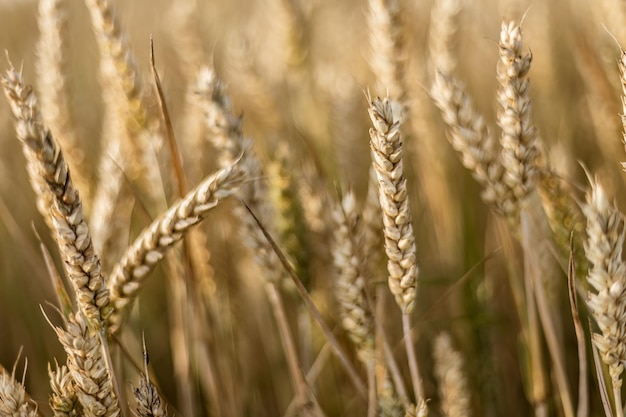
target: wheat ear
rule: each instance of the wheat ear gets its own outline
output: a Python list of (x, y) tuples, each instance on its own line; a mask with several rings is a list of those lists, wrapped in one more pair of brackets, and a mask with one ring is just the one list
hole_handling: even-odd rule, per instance
[(40, 33), (36, 51), (37, 58), (37, 84), (44, 122), (65, 151), (65, 156), (68, 164), (74, 173), (74, 179), (83, 196), (83, 201), (91, 201), (89, 194), (90, 190), (89, 184), (90, 172), (85, 159), (84, 151), (75, 132), (70, 110), (69, 96), (67, 86), (67, 77), (68, 71), (65, 58), (66, 48), (65, 43), (67, 39), (66, 26), (66, 12), (67, 4), (60, 0), (39, 0), (38, 25)]
[[(198, 86), (203, 86), (198, 92), (199, 105), (203, 108), (205, 125), (212, 143), (218, 153), (218, 161), (220, 165), (228, 163), (240, 152), (243, 145), (249, 147), (249, 154), (241, 161), (248, 176), (253, 179), (264, 177), (263, 166), (252, 148), (252, 144), (248, 144), (243, 135), (241, 118), (234, 115), (232, 103), (225, 86), (211, 68), (203, 67), (198, 74)], [(242, 221), (241, 230), (242, 238), (252, 254), (257, 264), (261, 267), (264, 279), (276, 283), (284, 274), (278, 258), (271, 247), (258, 228), (256, 223), (241, 206), (236, 206), (235, 213)], [(268, 194), (268, 185), (263, 181), (256, 181), (243, 185), (240, 195), (243, 201), (258, 215), (262, 218), (273, 233), (272, 223), (265, 220), (274, 218), (272, 208), (267, 202)]]
[[(296, 273), (308, 288), (311, 283), (311, 273), (309, 269), (312, 250), (303, 207), (304, 202), (301, 198), (302, 193), (298, 190), (305, 188), (304, 184), (296, 184), (292, 174), (295, 162), (292, 152), (288, 148), (285, 143), (279, 143), (276, 150), (274, 159), (265, 165), (268, 178), (268, 199), (275, 212), (275, 217), (273, 221), (279, 241), (296, 269)], [(303, 178), (308, 170), (302, 165)], [(315, 196), (309, 195), (308, 203), (314, 200)], [(307, 180), (301, 179), (302, 183)]]
[(396, 98), (402, 109), (402, 117), (406, 109), (407, 90), (405, 78), (406, 68), (406, 53), (404, 44), (400, 2), (396, 0), (368, 0), (368, 12), (369, 40), (371, 52), (370, 66), (381, 89), (388, 92), (390, 96)]
[(434, 350), (435, 372), (438, 381), (440, 397), (440, 405), (444, 417), (469, 417), (471, 414), (470, 391), (466, 376), (463, 367), (463, 360), (461, 354), (453, 348), (451, 337), (446, 333), (441, 333), (436, 338), (434, 342)]
[(370, 100), (369, 113), (374, 127), (370, 129), (371, 147), (371, 153), (379, 187), (379, 198), (383, 216), (383, 226), (385, 238), (385, 250), (388, 257), (388, 282), (390, 289), (403, 313), (407, 314), (411, 312), (414, 306), (417, 286), (418, 268), (416, 258), (415, 242), (411, 220), (406, 179), (403, 175), (403, 141), (400, 135), (400, 115), (395, 111), (389, 98), (382, 99), (378, 98)]
[(87, 325), (87, 321), (81, 312), (71, 315), (67, 323), (67, 330), (60, 327), (53, 327), (68, 356), (67, 366), (70, 374), (76, 385), (76, 395), (86, 417), (115, 417), (120, 414), (119, 404), (113, 388), (113, 383), (103, 351), (100, 334)]
[(450, 74), (446, 74), (436, 70), (429, 94), (441, 112), (442, 117), (448, 128), (448, 138), (452, 146), (458, 153), (465, 168), (469, 170), (478, 183), (483, 187), (482, 197), (485, 202), (494, 206), (497, 211), (509, 217), (513, 216), (517, 209), (515, 200), (508, 185), (503, 180), (504, 170), (499, 160), (499, 145), (489, 132), (482, 115), (476, 111), (462, 83)]
[(341, 316), (341, 323), (359, 352), (360, 359), (365, 363), (374, 358), (374, 320), (365, 293), (367, 284), (364, 270), (366, 266), (359, 235), (361, 231), (355, 195), (349, 191), (333, 211), (334, 229), (333, 262), (338, 274), (336, 285), (335, 294), (339, 304)]
[(167, 411), (154, 385), (149, 380), (146, 375), (145, 378), (141, 378), (139, 387), (133, 389), (133, 393), (136, 401), (136, 415), (139, 417), (167, 417)]
[(121, 25), (109, 0), (84, 0), (90, 13), (93, 28), (100, 51), (101, 61), (101, 68), (108, 111), (118, 113), (109, 117), (119, 117), (122, 125), (126, 130), (124, 145), (129, 155), (122, 161), (130, 180), (137, 181), (146, 195), (159, 202), (162, 197), (162, 183), (155, 151), (161, 147), (163, 140), (158, 131), (158, 122), (149, 112), (140, 76), (135, 61), (134, 55)]
[(428, 39), (430, 66), (435, 73), (440, 71), (445, 74), (454, 74), (457, 64), (456, 58), (453, 54), (456, 37), (457, 27), (457, 19), (462, 7), (460, 0), (439, 0), (434, 3), (431, 11), (430, 24)]
[(387, 255), (388, 284), (402, 312), (402, 324), (409, 368), (417, 404), (424, 402), (424, 392), (411, 333), (410, 314), (414, 307), (417, 287), (418, 270), (414, 235), (411, 220), (406, 179), (403, 174), (403, 142), (400, 132), (402, 110), (391, 102), (388, 97), (384, 99), (377, 98), (369, 101), (369, 114), (374, 127), (370, 129), (370, 145), (373, 164), (378, 181), (380, 206), (382, 210), (383, 228), (385, 239), (385, 251)]
[[(43, 126), (36, 98), (30, 86), (24, 85), (21, 74), (11, 67), (1, 80), (16, 120), (16, 130), (18, 138), (23, 144), (24, 152), (32, 166), (37, 165), (38, 178), (31, 177), (35, 190), (46, 193), (52, 201), (49, 208), (57, 239), (68, 277), (75, 287), (77, 301), (80, 308), (90, 320), (100, 323), (110, 314), (109, 295), (101, 270), (100, 261), (93, 247), (88, 227), (83, 215), (82, 203), (78, 191), (74, 186), (62, 152), (47, 129)], [(43, 181), (46, 185), (46, 190), (38, 190)]]
[(522, 54), (523, 39), (521, 28), (516, 22), (503, 22), (500, 35), (499, 48), (500, 59), (497, 66), (497, 78), (500, 85), (498, 91), (497, 98), (501, 108), (498, 114), (498, 123), (502, 130), (500, 141), (502, 148), (501, 161), (505, 170), (504, 181), (518, 200), (523, 200), (535, 186), (539, 153), (538, 137), (537, 130), (531, 119), (532, 104), (529, 95), (529, 81), (528, 74), (530, 69), (532, 57), (531, 53)]
[(4, 416), (19, 417), (38, 417), (37, 407), (33, 401), (28, 397), (23, 383), (18, 382), (15, 378), (15, 367), (11, 375), (0, 366), (0, 415)]
[(174, 244), (181, 240), (189, 229), (204, 219), (210, 210), (237, 191), (245, 178), (241, 163), (237, 162), (232, 165), (226, 167), (206, 179), (179, 201), (145, 228), (126, 251), (124, 255), (114, 268), (110, 278), (109, 287), (111, 291), (111, 300), (114, 311), (111, 317), (112, 331), (118, 330), (121, 323), (121, 315), (125, 307), (136, 298), (148, 274)]
[(626, 233), (622, 214), (609, 202), (604, 190), (600, 185), (592, 180), (591, 189), (587, 196), (587, 203), (582, 207), (587, 220), (587, 239), (585, 243), (585, 253), (592, 266), (586, 278), (593, 290), (588, 293), (587, 304), (601, 332), (593, 334), (593, 340), (603, 360), (608, 367), (615, 395), (615, 405), (618, 415), (622, 416), (621, 392), (622, 376), (626, 354), (626, 265), (622, 259), (623, 246)]
[(289, 73), (302, 68), (307, 56), (307, 51), (305, 46), (306, 26), (305, 17), (299, 3), (291, 0), (272, 0), (268, 5), (271, 11), (274, 29), (278, 32), (280, 48), (281, 50), (279, 55), (275, 57), (275, 61), (279, 61), (281, 71)]
[(231, 100), (222, 81), (217, 76), (212, 68), (205, 66), (198, 71), (196, 82), (196, 92), (197, 102), (203, 112), (205, 125), (208, 132), (207, 138), (218, 152), (217, 162), (220, 167), (228, 166), (241, 150), (242, 126), (242, 119), (233, 115)]

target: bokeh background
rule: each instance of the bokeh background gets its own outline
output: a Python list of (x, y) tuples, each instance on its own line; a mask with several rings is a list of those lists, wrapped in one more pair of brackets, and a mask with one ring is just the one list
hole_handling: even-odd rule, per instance
[[(189, 119), (188, 88), (200, 64), (213, 65), (226, 84), (236, 110), (243, 115), (245, 135), (254, 139), (258, 151), (268, 163), (279, 159), (283, 147), (291, 149), (291, 161), (282, 174), (298, 184), (310, 166), (332, 200), (340, 189), (353, 188), (361, 201), (366, 193), (369, 164), (369, 123), (365, 93), (384, 94), (371, 73), (366, 0), (323, 0), (139, 1), (116, 1), (116, 11), (134, 52), (149, 95), (154, 95), (149, 66), (149, 36), (154, 36), (156, 61), (179, 143), (184, 145), (184, 134), (202, 121)], [(443, 328), (452, 332), (466, 360), (476, 414), (526, 416), (530, 408), (524, 396), (524, 360), (519, 344), (519, 326), (506, 276), (515, 251), (502, 250), (481, 265), (485, 256), (510, 243), (500, 237), (507, 225), (480, 200), (480, 188), (462, 166), (446, 139), (443, 123), (427, 92), (432, 71), (429, 60), (428, 39), (432, 1), (402, 1), (411, 115), (406, 127), (408, 153), (406, 162), (421, 271), (419, 301), (415, 315), (420, 355), (429, 395), (436, 398), (430, 349), (433, 336)], [(617, 1), (554, 0), (542, 2), (482, 0), (464, 2), (458, 21), (458, 73), (496, 135), (495, 66), (498, 56), (497, 42), (502, 19), (524, 19), (525, 46), (532, 51), (531, 90), (534, 117), (551, 167), (566, 182), (582, 188), (587, 185), (582, 165), (597, 176), (621, 207), (626, 185), (620, 164), (626, 157), (623, 149), (617, 40), (626, 46), (626, 5)], [(0, 363), (10, 370), (20, 351), (28, 360), (25, 384), (36, 401), (47, 402), (47, 362), (66, 358), (43, 312), (58, 324), (54, 294), (34, 230), (39, 233), (59, 264), (53, 242), (37, 209), (6, 101), (0, 99)], [(225, 301), (219, 317), (231, 338), (212, 345), (212, 352), (223, 361), (232, 388), (241, 398), (245, 415), (278, 415), (290, 401), (288, 378), (273, 320), (250, 259), (235, 234), (232, 204), (212, 214), (203, 227), (209, 232), (216, 293)], [(99, 55), (86, 6), (80, 1), (67, 1), (67, 77), (73, 121), (87, 159), (94, 168), (90, 184), (97, 185), (97, 164), (102, 155), (103, 94), (98, 75)], [(166, 277), (162, 269), (156, 269), (141, 296), (133, 328), (136, 338), (144, 332), (157, 379), (173, 411), (178, 405), (172, 367)], [(38, 37), (36, 1), (4, 1), (0, 1), (0, 46), (15, 65), (22, 67), (25, 79), (35, 84), (35, 46)], [(338, 324), (327, 242), (326, 205), (304, 200), (302, 207), (323, 224), (309, 223), (310, 291), (331, 325)], [(318, 388), (329, 415), (356, 415), (363, 410), (334, 359), (329, 359)], [(313, 323), (312, 340), (308, 357), (316, 356), (324, 342)], [(133, 236), (148, 223), (148, 216), (139, 209), (133, 215)], [(388, 315), (392, 337), (399, 337), (398, 314), (390, 303)], [(201, 164), (206, 175), (216, 166), (208, 145)], [(576, 351), (567, 349), (575, 387)], [(298, 312), (298, 298), (289, 298), (289, 311)], [(131, 344), (136, 361), (141, 359), (141, 349)], [(198, 158), (180, 145), (185, 158)], [(479, 271), (463, 276), (477, 264)], [(6, 58), (1, 59), (0, 69), (8, 66)]]

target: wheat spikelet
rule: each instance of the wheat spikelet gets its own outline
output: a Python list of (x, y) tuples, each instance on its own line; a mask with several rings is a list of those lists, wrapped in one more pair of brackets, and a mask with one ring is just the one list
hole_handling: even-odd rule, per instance
[(179, 201), (145, 228), (126, 251), (124, 255), (114, 268), (110, 278), (109, 285), (111, 292), (111, 301), (114, 311), (111, 317), (112, 331), (118, 330), (121, 323), (121, 315), (124, 308), (136, 298), (148, 274), (152, 269), (163, 257), (167, 250), (184, 237), (188, 230), (206, 217), (208, 212), (228, 197), (235, 193), (244, 179), (244, 172), (242, 167), (238, 162), (222, 169), (206, 179)]
[(36, 50), (37, 60), (36, 68), (38, 77), (37, 83), (44, 122), (65, 151), (65, 158), (74, 175), (74, 179), (83, 196), (83, 201), (91, 201), (89, 184), (90, 172), (86, 163), (83, 149), (74, 130), (73, 123), (70, 113), (70, 107), (67, 86), (67, 68), (65, 55), (66, 51), (66, 6), (61, 0), (39, 0), (38, 23), (40, 34)]
[(450, 336), (446, 333), (441, 333), (435, 338), (434, 346), (435, 374), (438, 380), (441, 406), (443, 416), (448, 417), (469, 417), (471, 414), (470, 400), (469, 395), (470, 391), (466, 377), (463, 368), (463, 360), (459, 352), (453, 348)]
[(588, 274), (587, 279), (593, 290), (589, 292), (587, 304), (601, 332), (593, 334), (593, 340), (597, 347), (603, 360), (608, 366), (614, 387), (620, 388), (622, 374), (626, 357), (626, 305), (624, 301), (626, 297), (626, 266), (622, 260), (622, 250), (626, 233), (622, 214), (609, 202), (603, 188), (599, 184), (591, 182), (591, 191), (587, 196), (587, 203), (582, 207), (587, 220), (587, 239), (585, 243), (585, 253), (592, 266)]
[[(109, 296), (101, 270), (100, 261), (93, 247), (88, 227), (83, 215), (82, 203), (78, 191), (73, 185), (67, 165), (64, 160), (62, 151), (57, 145), (49, 132), (42, 124), (36, 98), (30, 87), (23, 84), (21, 74), (11, 67), (1, 80), (16, 120), (16, 132), (31, 166), (37, 164), (37, 178), (33, 179), (36, 191), (47, 193), (52, 201), (49, 208), (57, 240), (68, 276), (75, 288), (78, 305), (88, 318), (99, 323), (110, 314)], [(43, 181), (46, 185), (46, 190), (39, 190)]]
[(385, 240), (385, 248), (388, 258), (389, 287), (402, 311), (407, 314), (413, 310), (416, 293), (418, 270), (415, 251), (415, 242), (410, 214), (406, 181), (403, 175), (403, 141), (400, 135), (400, 115), (395, 111), (389, 98), (381, 99), (370, 100), (369, 113), (374, 127), (370, 131), (372, 158), (378, 181), (380, 204), (382, 208)]
[(12, 374), (7, 373), (0, 365), (0, 415), (10, 417), (38, 417), (37, 408), (33, 401), (28, 398), (24, 385), (15, 379), (15, 368)]
[(505, 171), (503, 180), (510, 188), (514, 196), (519, 200), (523, 200), (534, 187), (539, 153), (537, 130), (531, 120), (531, 103), (529, 95), (529, 84), (528, 73), (530, 69), (532, 57), (531, 53), (522, 54), (523, 39), (520, 26), (514, 22), (503, 22), (500, 36), (499, 47), (500, 59), (497, 66), (497, 78), (500, 85), (497, 96), (501, 109), (498, 114), (498, 123), (502, 130), (500, 141), (502, 148), (501, 160)]
[(84, 316), (80, 312), (75, 315), (71, 315), (67, 323), (67, 330), (60, 327), (53, 327), (68, 356), (67, 367), (72, 378), (76, 385), (76, 396), (81, 405), (85, 416), (90, 417), (115, 417), (120, 414), (120, 410), (117, 398), (114, 392), (112, 380), (104, 357), (100, 334), (88, 326)]
[(52, 390), (49, 400), (49, 404), (53, 411), (55, 417), (70, 417), (80, 415), (80, 410), (77, 410), (78, 402), (75, 383), (68, 369), (65, 365), (59, 367), (57, 363), (56, 370), (52, 370), (50, 364), (48, 364), (48, 371), (50, 386)]
[(336, 284), (335, 295), (339, 303), (341, 316), (341, 323), (356, 347), (361, 360), (366, 363), (373, 358), (374, 350), (374, 323), (371, 309), (367, 302), (365, 291), (367, 284), (364, 269), (366, 265), (360, 243), (360, 226), (356, 200), (353, 192), (348, 192), (333, 211), (334, 229), (333, 261), (338, 275)]

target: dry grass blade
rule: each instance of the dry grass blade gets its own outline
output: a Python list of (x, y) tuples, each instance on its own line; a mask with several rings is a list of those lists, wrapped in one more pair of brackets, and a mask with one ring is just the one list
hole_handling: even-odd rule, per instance
[(152, 269), (163, 257), (169, 248), (182, 239), (190, 228), (203, 220), (211, 209), (236, 192), (245, 179), (245, 174), (238, 160), (232, 165), (222, 169), (206, 179), (182, 199), (176, 203), (165, 213), (153, 221), (135, 240), (114, 268), (110, 278), (109, 285), (111, 292), (111, 301), (114, 311), (110, 320), (113, 331), (118, 331), (121, 324), (123, 311), (137, 296), (147, 275)]
[(544, 232), (549, 229), (546, 218), (539, 201), (539, 197), (536, 192), (532, 192), (527, 198), (527, 203), (521, 212), (521, 219), (520, 224), (522, 245), (524, 252), (524, 266), (525, 280), (529, 280), (533, 291), (529, 296), (534, 298), (538, 315), (551, 359), (554, 372), (554, 377), (565, 417), (574, 417), (573, 403), (567, 377), (561, 338), (559, 332), (559, 324), (556, 320), (555, 311), (546, 290), (546, 281), (554, 280), (559, 273), (552, 258), (552, 254), (547, 246), (549, 242), (549, 234)]
[(57, 298), (58, 305), (63, 316), (66, 320), (74, 310), (74, 306), (73, 305), (62, 278), (54, 263), (52, 256), (47, 247), (43, 242), (34, 227), (33, 227), (36, 237), (39, 242), (41, 252), (48, 271), (48, 274), (52, 282)]
[[(21, 74), (11, 67), (1, 80), (16, 120), (16, 132), (31, 166), (37, 166), (37, 171), (29, 170), (35, 190), (47, 194), (46, 200), (50, 200), (50, 212), (53, 225), (69, 279), (73, 283), (79, 307), (89, 319), (98, 325), (110, 314), (109, 296), (101, 270), (100, 261), (93, 247), (88, 227), (83, 215), (82, 203), (78, 191), (73, 185), (67, 165), (64, 160), (62, 152), (47, 129), (43, 126), (36, 98), (31, 88), (23, 83)], [(45, 190), (40, 189), (43, 182), (46, 186)], [(36, 171), (37, 179), (32, 177)]]
[[(598, 383), (601, 398), (605, 417), (613, 417), (614, 415), (612, 411), (611, 403), (609, 394), (607, 389), (606, 384), (602, 370), (602, 361), (596, 345), (593, 342), (591, 345), (596, 373), (596, 379)], [(591, 329), (591, 325), (589, 322), (589, 326)]]
[(578, 400), (577, 417), (584, 417), (589, 415), (589, 403), (588, 372), (586, 349), (585, 335), (582, 323), (579, 316), (578, 309), (578, 302), (576, 288), (576, 281), (577, 283), (574, 249), (574, 237), (572, 232), (570, 239), (570, 254), (568, 268), (568, 291), (572, 316), (577, 340), (577, 344), (579, 363), (579, 383)]
[(170, 118), (170, 114), (167, 105), (161, 84), (160, 78), (156, 67), (154, 51), (154, 45), (152, 36), (150, 36), (150, 56), (151, 68), (157, 93), (157, 95), (167, 134), (166, 136), (170, 151), (172, 164), (173, 166), (180, 197), (183, 197), (187, 190), (186, 180), (183, 168), (182, 158), (176, 143), (173, 126)]

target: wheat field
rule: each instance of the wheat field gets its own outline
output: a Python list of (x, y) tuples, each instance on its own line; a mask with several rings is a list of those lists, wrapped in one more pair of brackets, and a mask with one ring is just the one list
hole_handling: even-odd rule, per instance
[(624, 259), (626, 182), (626, 4), (620, 1), (410, 0), (236, 0), (228, 1), (0, 0), (1, 86), (0, 123), (0, 416), (432, 416), (624, 417), (622, 377), (626, 360), (626, 263)]

